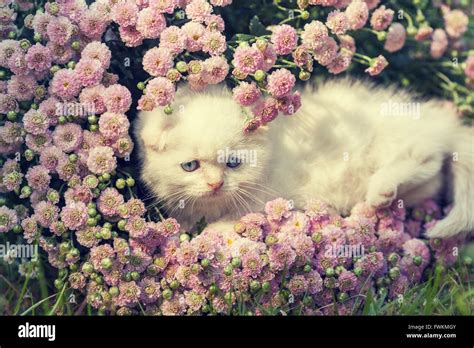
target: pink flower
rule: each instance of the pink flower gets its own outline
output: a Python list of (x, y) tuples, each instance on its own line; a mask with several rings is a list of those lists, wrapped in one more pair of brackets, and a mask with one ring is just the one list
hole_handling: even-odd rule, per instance
[(126, 135), (130, 126), (128, 119), (124, 114), (120, 113), (116, 113), (106, 112), (100, 116), (99, 121), (99, 130), (102, 135), (111, 140), (115, 140), (122, 136)]
[(60, 158), (65, 158), (66, 156), (63, 151), (62, 151), (57, 147), (53, 145), (45, 147), (41, 150), (40, 155), (40, 164), (47, 168), (50, 172), (56, 172), (56, 167)]
[(175, 0), (148, 0), (149, 4), (149, 8), (153, 10), (153, 11), (157, 11), (161, 13), (165, 13), (172, 14), (177, 6), (179, 1)]
[(317, 48), (314, 53), (314, 59), (321, 65), (325, 66), (329, 64), (336, 58), (338, 51), (338, 46), (336, 42), (333, 38), (328, 36), (328, 37), (324, 38)]
[(227, 62), (224, 58), (217, 56), (206, 59), (203, 64), (202, 77), (205, 83), (212, 84), (217, 84), (223, 81), (227, 75), (229, 70), (229, 66)]
[(134, 27), (136, 26), (120, 26), (119, 29), (120, 37), (125, 44), (129, 47), (136, 47), (142, 44), (144, 38), (141, 33)]
[(203, 22), (206, 18), (207, 16), (211, 15), (211, 14), (213, 10), (211, 5), (205, 0), (193, 0), (186, 6), (185, 10), (187, 17), (195, 21)]
[(254, 107), (253, 107), (252, 111), (256, 119), (263, 125), (275, 119), (278, 115), (278, 101), (273, 98), (268, 98), (264, 100), (262, 99), (258, 100)]
[(269, 93), (276, 98), (281, 97), (289, 93), (295, 85), (296, 79), (290, 71), (286, 69), (278, 69), (270, 74), (268, 77), (268, 83), (267, 88)]
[(4, 40), (0, 41), (0, 66), (7, 67), (9, 58), (16, 53), (23, 53), (21, 49), (18, 41), (14, 40)]
[(257, 70), (261, 68), (263, 63), (263, 56), (260, 50), (255, 47), (247, 47), (239, 46), (236, 50), (234, 54), (234, 64), (237, 69), (243, 73), (248, 74), (253, 73)]
[(448, 35), (453, 38), (460, 38), (468, 29), (469, 18), (462, 10), (456, 9), (454, 10), (449, 10), (445, 11), (444, 16), (443, 14), (445, 25), (445, 29)]
[(386, 39), (384, 47), (387, 51), (391, 52), (395, 52), (399, 50), (404, 46), (406, 38), (406, 31), (403, 25), (397, 22), (390, 25), (388, 30)]
[(370, 66), (364, 71), (370, 74), (368, 75), (375, 76), (379, 74), (384, 70), (387, 65), (388, 67), (388, 61), (381, 55), (377, 56), (379, 57), (374, 58), (371, 62)]
[(151, 8), (145, 8), (139, 12), (136, 26), (137, 30), (141, 33), (144, 38), (151, 39), (155, 39), (159, 37), (161, 33), (166, 27), (166, 22), (165, 18), (162, 14), (158, 14)]
[(69, 100), (77, 96), (81, 90), (81, 86), (74, 71), (67, 69), (62, 69), (55, 73), (50, 83), (50, 89), (51, 93), (55, 95), (64, 100)]
[(12, 54), (10, 58), (8, 60), (8, 67), (14, 75), (23, 76), (27, 75), (32, 72), (31, 71), (28, 66), (28, 65), (25, 54), (17, 52)]
[(25, 130), (30, 133), (36, 135), (43, 134), (48, 130), (49, 124), (47, 117), (39, 111), (31, 109), (23, 116), (23, 121)]
[(233, 89), (233, 98), (240, 104), (244, 106), (249, 106), (255, 103), (261, 96), (261, 92), (257, 87), (255, 83), (242, 82), (242, 83)]
[(115, 155), (120, 158), (124, 158), (132, 153), (134, 146), (134, 144), (130, 136), (126, 135), (121, 137), (120, 137), (111, 145), (114, 150)]
[(110, 65), (111, 56), (111, 52), (109, 48), (105, 44), (98, 41), (95, 41), (90, 43), (85, 46), (81, 53), (81, 59), (95, 59), (101, 64), (104, 69), (108, 69)]
[(291, 53), (295, 49), (297, 45), (298, 37), (295, 29), (289, 25), (283, 24), (276, 27), (272, 29), (271, 41), (274, 45), (275, 50), (277, 54), (281, 55), (285, 55)]
[(173, 57), (169, 50), (162, 47), (154, 47), (146, 52), (143, 58), (143, 64), (144, 70), (154, 77), (159, 76), (165, 76), (168, 70), (173, 67)]
[(98, 60), (94, 59), (86, 58), (82, 58), (75, 67), (75, 71), (76, 75), (83, 87), (93, 86), (99, 84), (102, 79), (104, 72), (102, 65)]
[(226, 40), (224, 35), (217, 31), (205, 31), (205, 34), (201, 37), (202, 45), (202, 51), (211, 55), (212, 56), (217, 56), (223, 54), (227, 47)]
[(49, 22), (47, 26), (47, 35), (50, 41), (59, 44), (64, 44), (69, 41), (73, 34), (73, 27), (71, 21), (65, 17), (61, 16), (59, 17), (53, 17)]
[(444, 54), (448, 46), (448, 38), (446, 32), (442, 29), (435, 29), (432, 36), (432, 41), (430, 47), (430, 53), (433, 58), (437, 59), (441, 58)]
[(268, 253), (269, 259), (270, 268), (275, 271), (282, 271), (284, 268), (289, 269), (292, 265), (296, 259), (296, 255), (294, 251), (293, 251), (291, 247), (285, 244), (274, 244), (270, 249)]
[(107, 111), (111, 112), (120, 113), (124, 113), (129, 110), (132, 103), (132, 99), (131, 94), (127, 88), (119, 84), (115, 84), (106, 88), (103, 96)]
[(293, 115), (301, 106), (301, 96), (299, 92), (295, 92), (294, 94), (290, 94), (286, 95), (278, 100), (278, 107), (279, 111), (283, 112), (286, 116)]
[(391, 24), (393, 20), (394, 12), (392, 9), (388, 9), (383, 5), (382, 5), (373, 12), (371, 18), (370, 23), (373, 29), (376, 30), (384, 30)]
[(104, 93), (106, 89), (103, 85), (96, 85), (98, 86), (89, 87), (82, 89), (82, 90), (79, 96), (79, 100), (83, 105), (87, 105), (93, 109), (93, 113), (98, 114), (102, 114), (107, 110), (105, 104), (104, 99)]
[(150, 81), (147, 85), (146, 90), (147, 96), (152, 97), (155, 104), (160, 106), (164, 106), (170, 103), (174, 97), (175, 93), (175, 87), (173, 83), (167, 79), (163, 77), (156, 77)]
[(410, 239), (403, 244), (403, 248), (405, 255), (412, 257), (416, 257), (417, 256), (421, 257), (419, 268), (423, 268), (427, 266), (430, 260), (430, 251), (428, 247), (422, 240), (418, 239)]
[(55, 205), (49, 202), (42, 201), (37, 204), (34, 207), (35, 214), (34, 215), (39, 225), (46, 228), (50, 227), (53, 222), (57, 221), (59, 214), (59, 208)]
[(72, 59), (74, 55), (74, 51), (72, 49), (69, 45), (63, 45), (59, 44), (49, 41), (46, 45), (49, 49), (51, 54), (52, 62), (58, 64), (65, 64)]
[(346, 14), (339, 11), (340, 10), (336, 10), (331, 12), (330, 12), (327, 18), (326, 25), (329, 28), (333, 34), (340, 35), (345, 34), (345, 33), (349, 28), (349, 22), (348, 18)]
[(29, 75), (27, 76), (19, 76), (13, 75), (8, 82), (7, 87), (8, 94), (14, 97), (18, 101), (28, 101), (34, 97), (35, 88), (37, 87), (37, 82), (35, 78)]
[(265, 211), (268, 216), (270, 220), (280, 221), (290, 216), (292, 207), (289, 201), (286, 200), (282, 198), (279, 198), (272, 201), (267, 202), (265, 206)]
[(89, 151), (89, 155), (87, 159), (87, 167), (92, 173), (100, 175), (105, 173), (109, 173), (116, 169), (117, 162), (113, 150), (108, 146), (98, 146), (93, 148)]
[(51, 57), (50, 50), (46, 47), (38, 43), (29, 48), (25, 58), (27, 62), (28, 68), (40, 72), (49, 69), (51, 66), (51, 62), (52, 58)]
[[(82, 34), (88, 38), (96, 40), (99, 40), (106, 29), (108, 24), (108, 17), (99, 12), (95, 10), (90, 9), (85, 11), (81, 14), (80, 22), (79, 20), (78, 24)], [(121, 30), (124, 27), (120, 27)]]
[(226, 6), (230, 5), (232, 2), (232, 0), (210, 0), (210, 3), (215, 6), (225, 7)]
[[(273, 45), (269, 44), (268, 44), (265, 49), (261, 51), (263, 55), (263, 62), (261, 68), (263, 71), (267, 71), (273, 68), (274, 64), (275, 64), (277, 59), (277, 55), (273, 47)], [(252, 47), (256, 47), (256, 44), (253, 44)]]
[(100, 195), (97, 201), (97, 206), (100, 213), (106, 216), (111, 217), (117, 214), (117, 209), (120, 205), (124, 203), (124, 197), (120, 194), (118, 190), (114, 188), (105, 188)]
[(464, 64), (464, 72), (468, 78), (473, 79), (474, 79), (474, 55), (470, 55), (466, 60)]
[(321, 22), (315, 20), (305, 25), (301, 37), (303, 45), (311, 49), (315, 49), (319, 47), (320, 43), (328, 36), (328, 28)]
[(137, 20), (138, 12), (138, 6), (134, 2), (126, 1), (122, 1), (115, 3), (112, 7), (111, 15), (113, 20), (121, 26), (125, 26), (126, 27), (135, 25)]
[(350, 65), (352, 58), (353, 57), (349, 54), (343, 53), (344, 52), (339, 52), (332, 62), (328, 65), (327, 66), (328, 71), (333, 74), (338, 74), (347, 70)]
[(175, 26), (169, 26), (161, 32), (160, 37), (160, 47), (163, 47), (169, 50), (174, 55), (181, 53), (186, 47), (187, 41), (187, 36), (179, 27)]
[(141, 293), (140, 298), (144, 303), (156, 303), (161, 295), (160, 286), (161, 285), (152, 278), (143, 278), (145, 279), (141, 280), (139, 284), (141, 289)]
[(187, 38), (186, 50), (190, 52), (196, 52), (202, 50), (203, 43), (201, 39), (206, 32), (205, 28), (202, 24), (194, 22), (188, 22), (181, 27), (182, 31), (186, 34)]
[(35, 32), (47, 38), (47, 29), (49, 22), (55, 18), (55, 17), (46, 12), (39, 12), (34, 16), (32, 26)]
[(207, 26), (207, 29), (211, 31), (216, 31), (223, 32), (225, 29), (225, 23), (223, 19), (220, 15), (208, 15), (204, 21), (204, 22)]
[(87, 213), (87, 209), (86, 205), (82, 202), (71, 202), (62, 208), (61, 214), (60, 214), (62, 222), (64, 223), (66, 227), (72, 230), (76, 230), (80, 229), (85, 226), (88, 217)]
[(155, 107), (155, 103), (154, 98), (148, 95), (142, 95), (138, 102), (138, 106), (137, 108), (138, 110), (147, 111), (152, 111)]
[(0, 209), (0, 233), (4, 233), (9, 231), (10, 230), (18, 223), (18, 219), (16, 214), (14, 210), (10, 209), (5, 206), (1, 206)]
[(369, 13), (369, 9), (365, 1), (359, 0), (353, 0), (346, 9), (345, 12), (348, 18), (351, 29), (355, 30), (360, 29), (365, 25), (368, 19)]
[(415, 36), (415, 40), (419, 41), (423, 41), (431, 37), (431, 36), (433, 32), (433, 28), (432, 28), (428, 26), (423, 26), (419, 28), (418, 31)]
[(53, 143), (59, 148), (63, 151), (67, 153), (72, 152), (78, 148), (81, 144), (83, 138), (82, 129), (80, 125), (72, 123), (70, 123), (63, 125), (58, 125), (53, 132)]
[(339, 274), (337, 282), (338, 284), (339, 289), (344, 292), (347, 292), (355, 289), (359, 283), (357, 278), (355, 274), (349, 271), (345, 270)]

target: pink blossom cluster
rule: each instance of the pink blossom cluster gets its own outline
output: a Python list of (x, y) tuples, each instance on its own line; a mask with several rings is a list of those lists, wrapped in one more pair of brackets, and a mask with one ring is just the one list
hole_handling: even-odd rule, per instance
[[(123, 230), (128, 233), (129, 239), (111, 235), (109, 230), (91, 226), (76, 228), (87, 213), (83, 201), (71, 204), (69, 209), (74, 210), (74, 220), (66, 220), (69, 228), (73, 228), (79, 244), (90, 250), (90, 255), (76, 272), (70, 273), (68, 280), (72, 288), (84, 293), (93, 308), (121, 315), (138, 314), (140, 310), (153, 315), (239, 314), (238, 308), (246, 307), (253, 315), (268, 315), (282, 310), (289, 312), (296, 310), (305, 315), (345, 315), (359, 313), (363, 305), (363, 294), (370, 290), (377, 296), (386, 296), (386, 301), (398, 300), (413, 286), (424, 279), (424, 272), (434, 261), (451, 266), (457, 259), (456, 247), (463, 243), (462, 238), (423, 240), (421, 235), (443, 217), (443, 210), (431, 199), (410, 211), (394, 206), (376, 211), (363, 203), (355, 205), (349, 217), (342, 217), (331, 212), (330, 208), (318, 200), (311, 200), (304, 211), (293, 210), (290, 201), (280, 198), (266, 203), (263, 213), (253, 213), (243, 216), (233, 229), (222, 231), (209, 228), (194, 236), (181, 232), (176, 219), (166, 219), (159, 222), (148, 221), (144, 218), (145, 208), (141, 201), (132, 199), (127, 202), (116, 189), (108, 188), (100, 194), (97, 209), (105, 216), (126, 219)], [(60, 268), (77, 261), (69, 250), (49, 245), (46, 238), (40, 236), (40, 242), (48, 252), (52, 264)], [(45, 203), (37, 209), (53, 211), (48, 216), (59, 214)], [(10, 220), (14, 219), (12, 212), (3, 212)]]

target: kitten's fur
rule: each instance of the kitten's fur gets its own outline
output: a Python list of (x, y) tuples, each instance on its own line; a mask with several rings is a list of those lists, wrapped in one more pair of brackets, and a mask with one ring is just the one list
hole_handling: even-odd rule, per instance
[[(180, 105), (180, 109), (168, 117), (160, 110), (140, 113), (136, 129), (143, 164), (142, 179), (157, 197), (161, 198), (168, 212), (179, 219), (184, 229), (189, 229), (204, 215), (208, 222), (235, 220), (245, 212), (262, 210), (264, 201), (280, 196), (294, 201), (296, 207), (302, 208), (309, 198), (318, 198), (326, 202), (342, 214), (346, 214), (357, 202), (366, 201), (375, 207), (387, 205), (399, 196), (407, 207), (439, 194), (445, 177), (451, 188), (454, 205), (449, 215), (428, 232), (429, 237), (445, 237), (474, 230), (474, 171), (473, 130), (462, 126), (454, 111), (438, 101), (421, 102), (420, 115), (383, 115), (382, 108), (390, 103), (395, 106), (414, 102), (413, 96), (393, 89), (374, 87), (366, 83), (346, 80), (334, 80), (315, 90), (308, 88), (302, 93), (303, 107), (291, 117), (281, 116), (267, 126), (248, 134), (243, 134), (244, 112), (231, 98), (231, 93), (222, 87), (201, 93), (193, 93), (186, 90), (179, 92), (175, 105)], [(244, 163), (234, 169), (228, 168), (225, 163), (219, 163), (217, 153), (227, 147), (233, 149), (257, 150), (257, 166)], [(200, 160), (200, 168), (192, 172), (185, 172), (179, 164), (193, 160)], [(221, 180), (225, 182), (214, 196), (208, 184)], [(184, 209), (178, 202), (184, 200)]]

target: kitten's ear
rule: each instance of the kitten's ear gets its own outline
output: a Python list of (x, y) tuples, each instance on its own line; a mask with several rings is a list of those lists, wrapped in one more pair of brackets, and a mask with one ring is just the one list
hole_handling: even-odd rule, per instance
[(137, 135), (142, 142), (144, 147), (156, 151), (162, 151), (165, 149), (168, 137), (169, 131), (174, 125), (173, 118), (158, 111), (151, 112), (141, 112), (139, 115), (139, 121), (137, 131)]

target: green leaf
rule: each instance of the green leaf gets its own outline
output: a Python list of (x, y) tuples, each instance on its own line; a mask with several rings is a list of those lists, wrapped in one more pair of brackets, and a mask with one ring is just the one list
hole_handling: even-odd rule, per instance
[(199, 234), (206, 228), (207, 224), (205, 217), (203, 216), (196, 224), (197, 234)]
[(268, 32), (265, 27), (261, 22), (258, 16), (254, 16), (251, 20), (249, 24), (249, 30), (252, 35), (257, 36), (261, 36), (267, 34)]
[(231, 41), (247, 41), (254, 38), (254, 36), (253, 35), (241, 34), (237, 34), (232, 37)]

